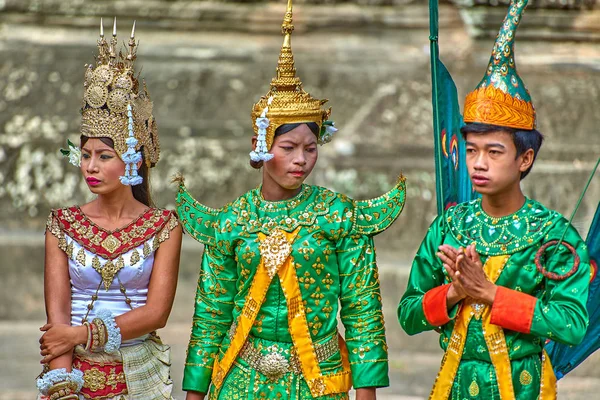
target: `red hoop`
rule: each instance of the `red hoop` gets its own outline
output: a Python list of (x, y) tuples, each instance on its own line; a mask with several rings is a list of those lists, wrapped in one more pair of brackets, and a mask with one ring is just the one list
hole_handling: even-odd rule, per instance
[(580, 258), (573, 246), (565, 242), (560, 243), (572, 252), (574, 259), (574, 263), (572, 269), (564, 275), (560, 275), (552, 272), (548, 272), (545, 268), (541, 263), (541, 259), (547, 249), (551, 246), (559, 243), (558, 240), (553, 240), (546, 243), (539, 248), (536, 254), (535, 259), (535, 263), (538, 271), (543, 275), (551, 280), (562, 281), (566, 279), (576, 273), (579, 267), (580, 263)]

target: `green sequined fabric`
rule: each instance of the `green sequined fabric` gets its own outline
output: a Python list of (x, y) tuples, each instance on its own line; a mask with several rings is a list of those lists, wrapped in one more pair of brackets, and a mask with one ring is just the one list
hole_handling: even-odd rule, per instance
[[(511, 255), (495, 284), (537, 297), (529, 334), (504, 329), (513, 378), (513, 384), (518, 398), (536, 398), (539, 393), (540, 368), (539, 361), (547, 338), (563, 343), (575, 344), (582, 340), (588, 321), (586, 305), (590, 275), (589, 259), (586, 245), (577, 232), (564, 217), (535, 201), (527, 199), (523, 207), (514, 214), (501, 218), (493, 218), (483, 212), (480, 200), (460, 204), (448, 210), (445, 218), (439, 217), (432, 223), (414, 259), (406, 291), (401, 300), (398, 309), (398, 319), (404, 330), (410, 335), (434, 329), (440, 331), (440, 344), (444, 352), (448, 347), (454, 326), (454, 319), (440, 327), (429, 325), (423, 310), (423, 297), (430, 290), (451, 282), (437, 254), (439, 245), (447, 244), (456, 248), (474, 243), (483, 263), (491, 256)], [(496, 378), (484, 338), (481, 318), (473, 317), (469, 324), (464, 350), (451, 395), (451, 399), (478, 398), (499, 398)], [(581, 260), (579, 268), (575, 274), (562, 281), (548, 279), (538, 271), (535, 264), (536, 253), (543, 243), (561, 238), (566, 229), (564, 241), (574, 246)], [(562, 275), (570, 271), (573, 265), (573, 256), (567, 248), (559, 247), (557, 251), (550, 250), (546, 255), (544, 263), (547, 270)], [(449, 311), (450, 318), (456, 315), (459, 304)]]
[[(357, 201), (320, 187), (304, 185), (297, 197), (284, 201), (272, 202), (262, 199), (260, 188), (248, 192), (232, 203), (215, 212), (199, 205), (182, 186), (178, 198), (178, 213), (186, 230), (205, 245), (197, 291), (194, 317), (183, 381), (184, 390), (208, 392), (214, 359), (223, 355), (229, 345), (228, 331), (241, 312), (260, 261), (258, 233), (269, 234), (276, 228), (290, 232), (300, 227), (291, 252), (305, 309), (309, 331), (314, 344), (336, 333), (339, 315), (344, 326), (354, 387), (383, 387), (389, 384), (386, 340), (382, 310), (379, 277), (376, 262), (373, 236), (390, 226), (403, 209), (405, 197), (405, 180), (400, 180), (392, 190), (376, 199)], [(281, 346), (291, 346), (286, 299), (277, 276), (271, 283), (250, 333), (251, 339), (270, 341)], [(230, 372), (219, 395), (215, 392), (211, 395), (221, 399), (235, 398), (236, 387), (251, 398), (258, 398), (269, 387), (261, 373), (244, 364), (238, 357), (236, 366)], [(282, 399), (311, 399), (301, 374), (289, 373), (277, 387)], [(324, 375), (341, 372), (342, 365), (339, 357), (319, 363)], [(343, 393), (329, 398), (345, 398)], [(245, 389), (238, 382), (246, 382)]]

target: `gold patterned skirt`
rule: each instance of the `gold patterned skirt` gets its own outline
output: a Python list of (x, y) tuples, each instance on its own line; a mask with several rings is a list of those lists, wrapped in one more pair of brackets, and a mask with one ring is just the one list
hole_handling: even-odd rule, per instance
[[(116, 354), (86, 352), (82, 346), (76, 346), (74, 354), (73, 367), (81, 370), (84, 374), (84, 384), (79, 396), (80, 400), (173, 400), (171, 395), (173, 384), (170, 375), (170, 347), (162, 343), (157, 336), (151, 336), (140, 344), (122, 347)], [(40, 395), (37, 400), (45, 400), (45, 397)]]

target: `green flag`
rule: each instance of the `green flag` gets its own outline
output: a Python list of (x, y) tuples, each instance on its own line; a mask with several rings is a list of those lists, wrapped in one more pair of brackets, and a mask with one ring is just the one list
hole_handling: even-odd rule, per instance
[(464, 123), (460, 110), (456, 86), (449, 72), (439, 58), (438, 30), (438, 0), (429, 0), (430, 18), (430, 46), (432, 89), (434, 151), (435, 149), (436, 193), (438, 215), (442, 215), (448, 207), (478, 197), (472, 189), (465, 160), (466, 156), (464, 141), (460, 133), (460, 129)]

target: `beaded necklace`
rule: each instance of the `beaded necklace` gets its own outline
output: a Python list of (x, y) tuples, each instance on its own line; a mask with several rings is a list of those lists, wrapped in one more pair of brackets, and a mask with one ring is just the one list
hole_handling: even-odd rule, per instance
[(552, 225), (552, 220), (557, 216), (556, 212), (547, 209), (534, 200), (526, 199), (525, 204), (515, 213), (502, 217), (491, 217), (481, 208), (481, 199), (477, 199), (470, 202), (460, 204), (448, 210), (446, 222), (450, 232), (458, 242), (465, 246), (475, 243), (479, 254), (492, 255), (513, 254), (531, 246), (541, 241)]

